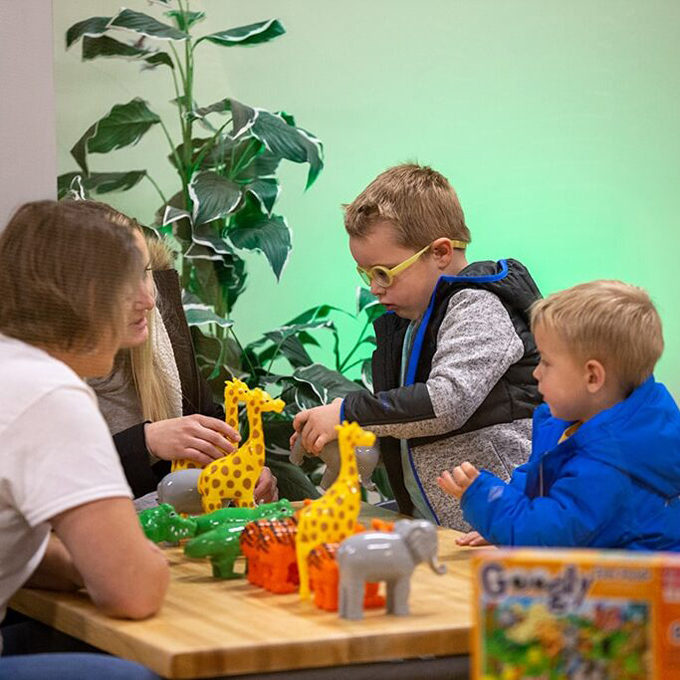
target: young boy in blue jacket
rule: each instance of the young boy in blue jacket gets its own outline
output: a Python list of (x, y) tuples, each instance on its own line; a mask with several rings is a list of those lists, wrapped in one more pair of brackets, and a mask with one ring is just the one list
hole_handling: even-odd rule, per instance
[(508, 480), (514, 468), (527, 461), (530, 451), (532, 412), (541, 399), (532, 374), (539, 358), (529, 327), (529, 307), (541, 296), (528, 270), (516, 260), (467, 262), (466, 249), (471, 237), (456, 193), (445, 177), (431, 168), (405, 163), (382, 172), (345, 210), (345, 226), (359, 274), (388, 312), (374, 322), (376, 346), (372, 359), (373, 393), (359, 389), (332, 403), (298, 413), (294, 422), (296, 432), (290, 444), (300, 435), (305, 450), (316, 453), (337, 435), (334, 427), (342, 420), (355, 421), (380, 437), (380, 450), (400, 511), (456, 529), (468, 530), (460, 512), (436, 484), (441, 470), (469, 459)]
[(542, 359), (535, 372), (545, 403), (534, 412), (532, 455), (526, 464), (516, 469), (508, 484), (467, 462), (440, 476), (438, 483), (444, 491), (460, 499), (465, 519), (477, 530), (458, 542), (478, 546), (486, 541), (503, 545), (609, 548), (636, 550), (680, 550), (680, 411), (666, 388), (655, 380), (651, 373), (664, 348), (660, 318), (646, 291), (617, 281), (594, 281), (563, 291), (536, 303), (532, 309), (532, 327)]

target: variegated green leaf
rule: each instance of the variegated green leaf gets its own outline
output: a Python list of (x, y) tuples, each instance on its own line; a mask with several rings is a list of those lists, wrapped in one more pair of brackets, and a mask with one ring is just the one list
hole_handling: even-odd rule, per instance
[(292, 249), (290, 230), (284, 218), (276, 215), (257, 214), (253, 212), (246, 215), (239, 215), (237, 225), (229, 231), (228, 236), (235, 248), (261, 252), (265, 255), (278, 281)]
[(152, 54), (144, 59), (144, 62), (148, 65), (143, 68), (154, 68), (160, 65), (166, 65), (173, 69), (174, 69), (174, 64), (170, 56), (164, 52), (160, 51)]
[(139, 57), (147, 54), (147, 50), (125, 43), (119, 41), (106, 35), (96, 37), (84, 36), (82, 43), (82, 56), (83, 60), (91, 60), (100, 57), (110, 57), (114, 56), (131, 57)]
[(162, 220), (162, 226), (168, 225), (185, 218), (191, 220), (191, 215), (188, 211), (180, 209), (170, 205), (167, 205), (165, 209)]
[(197, 243), (191, 243), (191, 244), (184, 254), (184, 258), (191, 260), (207, 260), (215, 262), (221, 261), (222, 256), (214, 251), (213, 249)]
[(96, 36), (101, 35), (107, 31), (112, 17), (92, 17), (74, 24), (66, 31), (66, 45), (67, 49), (83, 36)]
[(195, 24), (200, 21), (205, 17), (205, 12), (172, 10), (165, 13), (168, 16), (174, 20), (179, 30), (188, 34), (189, 29)]
[(196, 45), (204, 40), (227, 47), (236, 46), (248, 46), (262, 43), (270, 41), (284, 34), (285, 30), (281, 23), (275, 19), (251, 24), (221, 31), (201, 37), (197, 40)]
[(149, 109), (146, 102), (136, 97), (127, 104), (114, 106), (108, 114), (95, 124), (96, 129), (93, 135), (87, 142), (87, 151), (91, 153), (106, 153), (112, 150), (136, 144), (150, 127), (160, 122), (159, 116)]
[(89, 170), (87, 160), (87, 144), (89, 140), (95, 133), (97, 125), (96, 122), (85, 131), (85, 132), (72, 148), (70, 152), (73, 157), (86, 175), (89, 174)]
[(83, 177), (81, 173), (74, 172), (64, 174), (58, 177), (58, 193), (60, 198), (66, 195), (70, 189), (74, 178), (80, 175), (82, 184), (85, 189), (94, 193), (101, 194), (117, 191), (125, 191), (133, 187), (141, 181), (146, 175), (146, 170), (139, 171), (120, 172), (100, 173), (94, 173)]
[(267, 215), (271, 215), (275, 203), (280, 193), (280, 188), (278, 182), (275, 178), (260, 178), (246, 185), (245, 190), (253, 196), (260, 204), (263, 210)]
[(367, 358), (362, 362), (361, 369), (361, 375), (362, 381), (364, 385), (368, 390), (373, 391), (372, 368), (372, 358)]
[(183, 302), (183, 306), (187, 320), (188, 326), (204, 326), (210, 324), (215, 324), (224, 328), (228, 328), (232, 326), (234, 322), (230, 319), (223, 318), (216, 314), (212, 308), (201, 302), (199, 298), (190, 294), (185, 291), (182, 298)]
[(211, 222), (195, 226), (192, 232), (192, 240), (193, 242), (208, 248), (221, 255), (229, 254), (233, 254), (233, 249), (220, 234), (219, 221), (215, 222)]
[(233, 122), (232, 127), (232, 137), (236, 138), (246, 133), (253, 123), (256, 117), (256, 110), (232, 98), (225, 98), (209, 106), (196, 109), (192, 112), (192, 117), (201, 119), (212, 113), (231, 113)]
[(310, 385), (323, 404), (328, 404), (334, 399), (340, 397), (344, 397), (349, 393), (360, 389), (357, 384), (336, 371), (331, 370), (320, 364), (315, 364), (297, 369), (294, 373), (295, 378)]
[(241, 202), (241, 189), (236, 183), (214, 172), (204, 172), (194, 175), (189, 187), (189, 192), (193, 202), (193, 222), (195, 226), (223, 217), (233, 212)]
[(320, 320), (328, 317), (333, 312), (339, 312), (350, 315), (344, 310), (334, 306), (325, 304), (312, 307), (288, 322), (285, 326), (289, 326), (311, 324), (320, 324)]
[(250, 130), (251, 134), (262, 141), (273, 154), (298, 163), (308, 162), (309, 167), (306, 189), (311, 186), (323, 168), (323, 147), (321, 142), (312, 134), (287, 122), (285, 114), (276, 115), (261, 109), (256, 109), (257, 116)]
[(363, 311), (366, 311), (367, 316), (371, 321), (374, 320), (385, 313), (385, 308), (371, 292), (367, 289), (360, 286), (357, 289), (357, 314), (359, 314)]
[(139, 34), (153, 38), (167, 40), (183, 41), (189, 39), (190, 36), (186, 33), (177, 29), (170, 25), (165, 24), (146, 14), (127, 9), (123, 9), (111, 22), (109, 26), (127, 29)]

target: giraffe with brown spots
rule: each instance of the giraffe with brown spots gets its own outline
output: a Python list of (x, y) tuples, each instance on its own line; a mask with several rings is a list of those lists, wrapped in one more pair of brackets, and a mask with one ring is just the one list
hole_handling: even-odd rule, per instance
[[(248, 386), (243, 382), (235, 378), (225, 382), (224, 398), (225, 418), (226, 424), (230, 426), (237, 432), (239, 431), (238, 405), (245, 402), (245, 396), (248, 391)], [(173, 461), (171, 467), (171, 471), (200, 468), (205, 466), (190, 460), (182, 459)]]
[(199, 478), (198, 489), (202, 499), (203, 512), (209, 512), (221, 508), (224, 500), (231, 500), (237, 507), (255, 507), (254, 496), (254, 489), (265, 462), (265, 446), (262, 421), (262, 413), (267, 412), (281, 413), (286, 404), (280, 399), (275, 399), (258, 387), (247, 392), (244, 397), (247, 411), (249, 427), (249, 436), (245, 443), (234, 453), (213, 461), (204, 468)]
[(361, 446), (372, 446), (375, 440), (375, 434), (362, 430), (358, 424), (345, 422), (341, 425), (336, 426), (340, 456), (340, 470), (337, 478), (323, 496), (301, 509), (296, 542), (296, 549), (300, 583), (300, 599), (308, 599), (310, 594), (307, 558), (312, 549), (323, 543), (338, 542), (353, 534), (356, 521), (359, 514), (361, 498), (355, 448)]

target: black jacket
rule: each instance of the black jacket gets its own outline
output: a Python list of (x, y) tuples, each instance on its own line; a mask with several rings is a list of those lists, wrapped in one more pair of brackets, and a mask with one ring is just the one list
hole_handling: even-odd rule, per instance
[[(403, 343), (409, 321), (392, 314), (384, 314), (374, 322), (377, 345), (372, 361), (374, 394), (359, 392), (348, 394), (343, 405), (343, 417), (366, 426), (431, 420), (435, 417), (426, 382), (430, 373), (440, 327), (447, 313), (450, 299), (464, 288), (486, 290), (497, 296), (507, 311), (524, 348), (524, 355), (508, 369), (465, 423), (457, 429), (430, 436), (409, 438), (409, 446), (418, 447), (491, 426), (531, 418), (534, 409), (541, 401), (532, 373), (538, 362), (538, 353), (529, 328), (529, 307), (541, 296), (537, 286), (524, 266), (516, 260), (509, 259), (496, 262), (487, 261), (470, 264), (456, 276), (441, 276), (413, 341), (404, 386), (400, 388), (400, 379)], [(412, 514), (412, 502), (404, 483), (399, 440), (392, 437), (381, 437), (380, 445), (390, 482), (401, 512)]]

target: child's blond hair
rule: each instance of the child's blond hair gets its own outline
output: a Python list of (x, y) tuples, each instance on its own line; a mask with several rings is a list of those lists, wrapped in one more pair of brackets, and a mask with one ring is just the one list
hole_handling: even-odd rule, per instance
[(578, 285), (538, 301), (531, 307), (531, 330), (541, 327), (556, 334), (568, 347), (569, 351), (580, 360), (595, 359), (612, 370), (624, 388), (632, 389), (640, 385), (651, 375), (664, 347), (661, 319), (647, 292), (640, 288), (615, 280), (599, 280)]
[(398, 243), (403, 246), (415, 249), (421, 249), (439, 237), (470, 243), (470, 233), (465, 223), (464, 214), (455, 191), (446, 178), (431, 168), (410, 163), (395, 166), (380, 174), (351, 204), (343, 206), (345, 217), (345, 228), (350, 236), (360, 238), (367, 236), (378, 221), (388, 221), (394, 226)]

